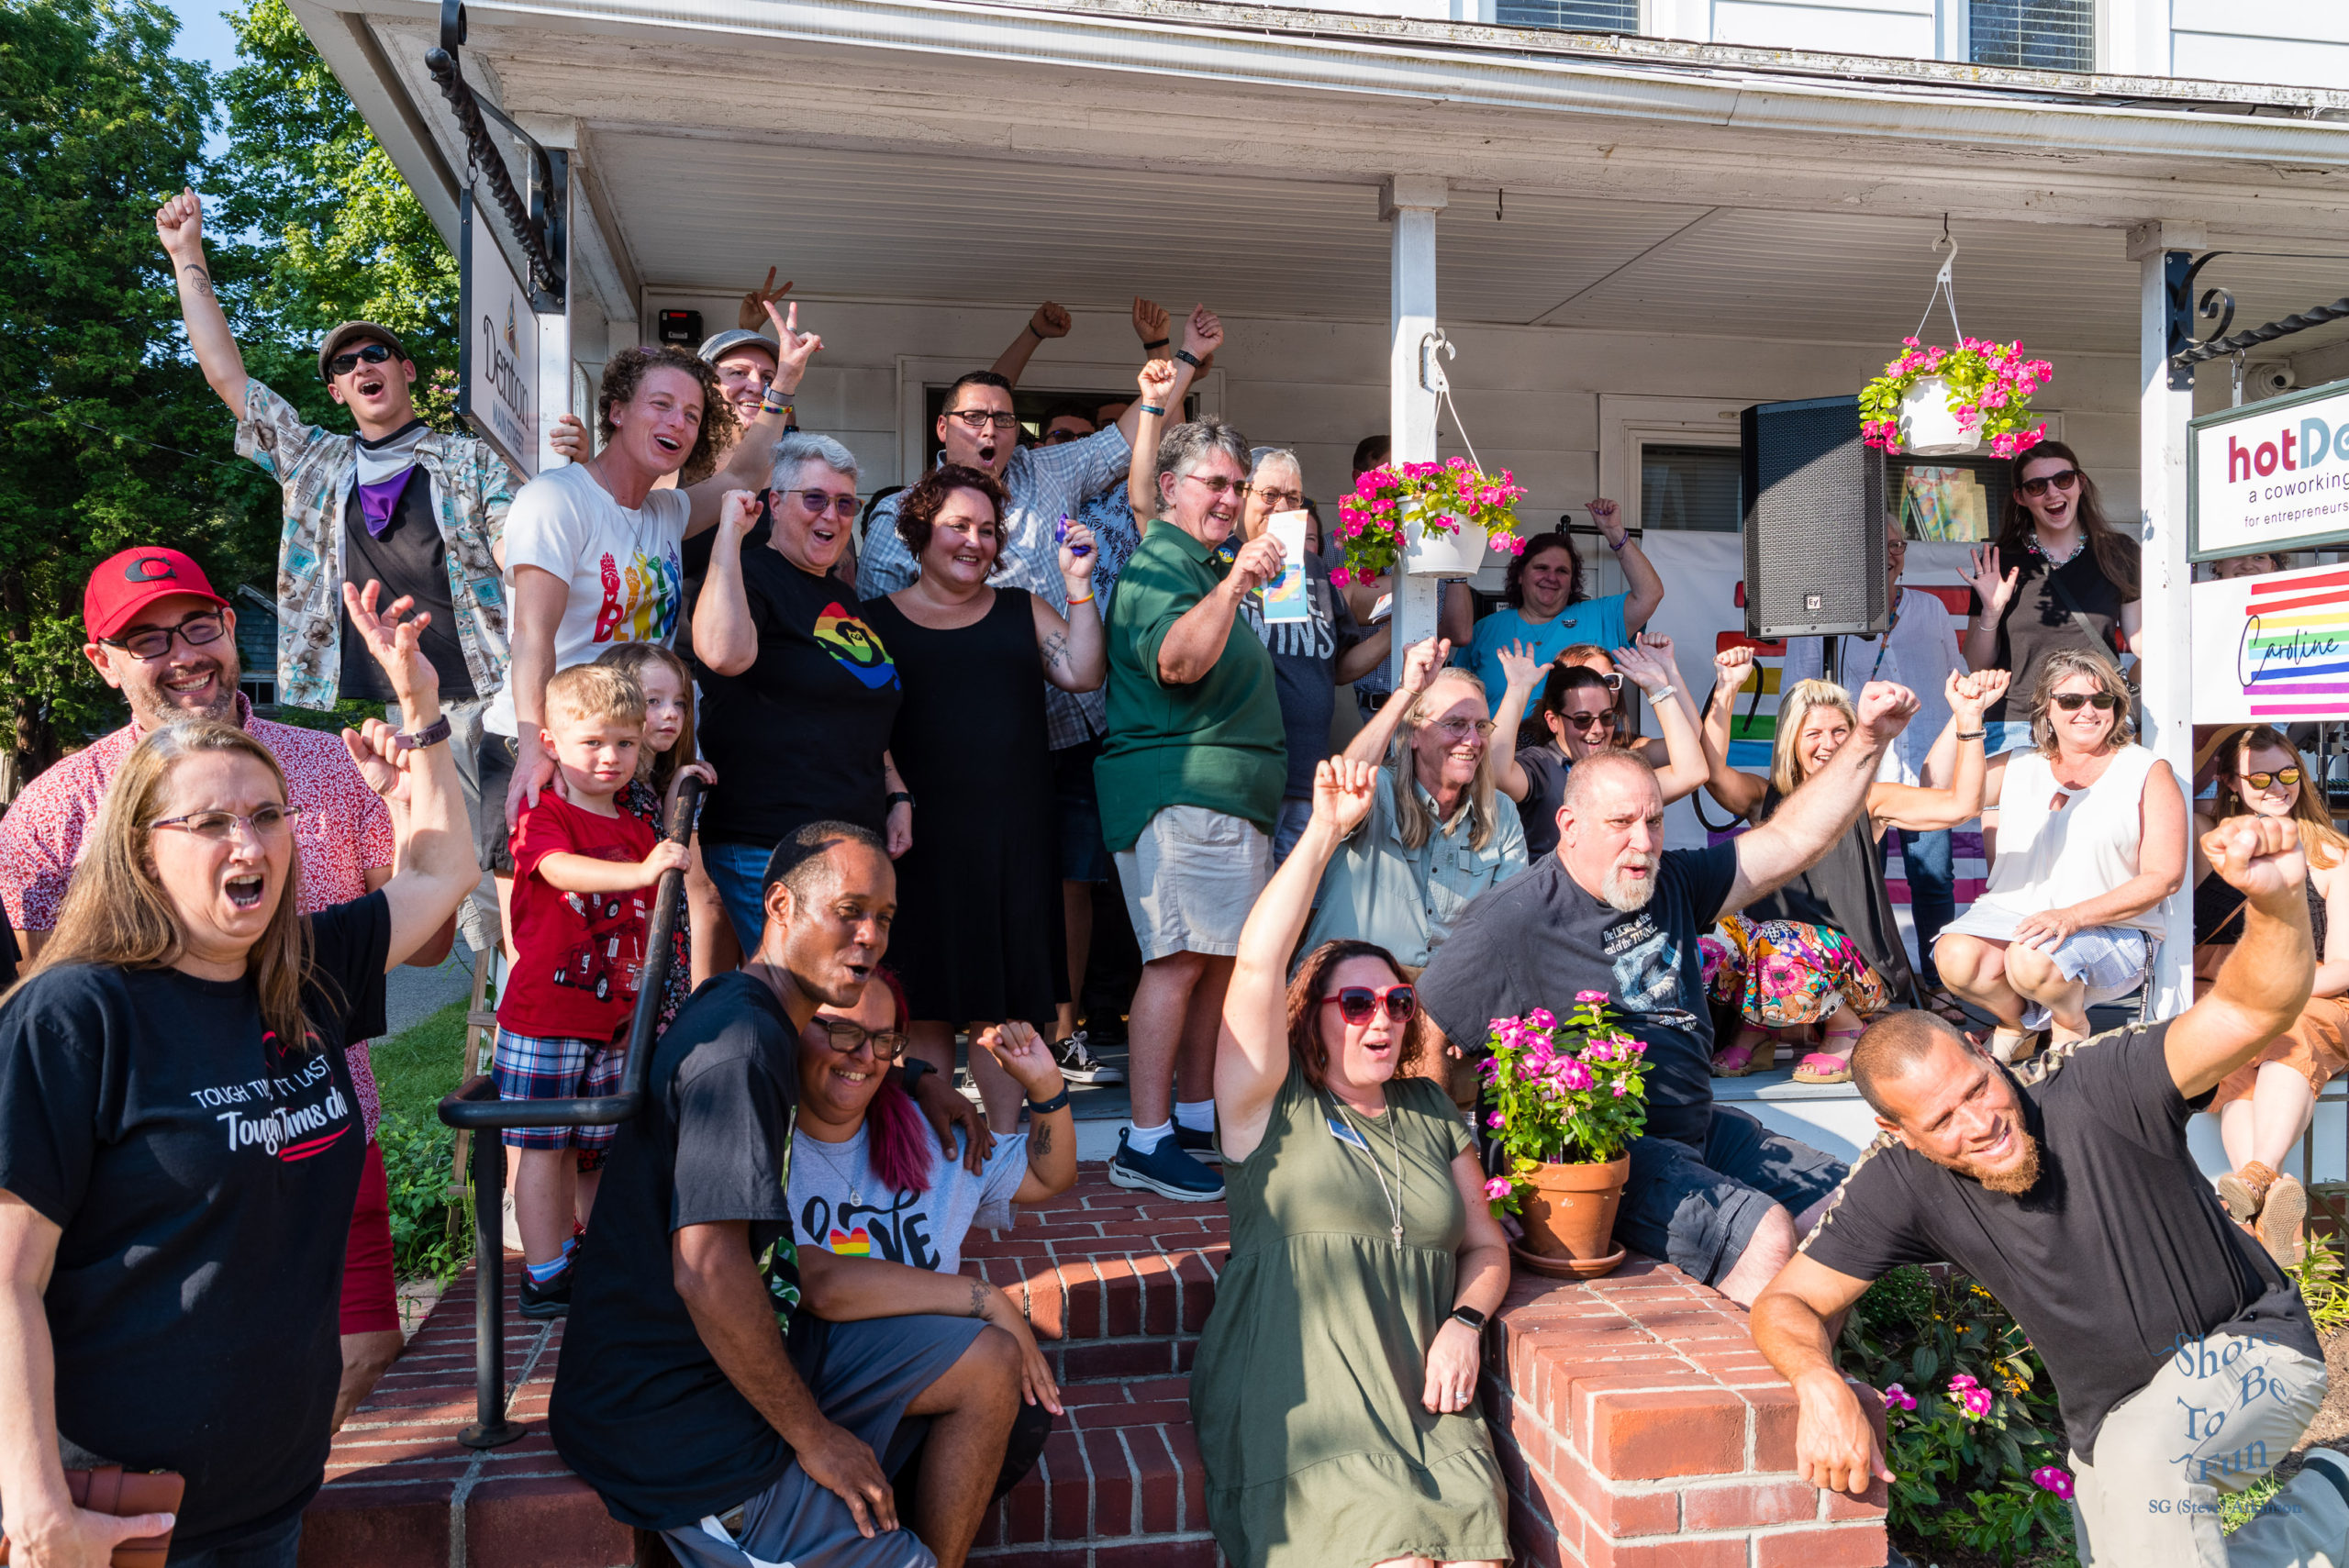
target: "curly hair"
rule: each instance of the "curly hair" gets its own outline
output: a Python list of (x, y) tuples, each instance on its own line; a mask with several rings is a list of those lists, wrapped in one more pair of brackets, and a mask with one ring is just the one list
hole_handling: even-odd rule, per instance
[(897, 533), (918, 562), (927, 548), (939, 513), (956, 490), (974, 490), (986, 496), (996, 515), (997, 552), (989, 575), (998, 574), (1008, 565), (1009, 558), (1002, 520), (1008, 506), (1008, 494), (998, 481), (979, 470), (951, 463), (941, 465), (905, 491), (899, 498), (896, 525)]
[[(1357, 957), (1373, 958), (1386, 965), (1398, 982), (1409, 983), (1397, 962), (1385, 947), (1360, 940), (1341, 939), (1324, 942), (1305, 958), (1287, 991), (1287, 1033), (1290, 1051), (1308, 1083), (1317, 1090), (1326, 1087), (1330, 1052), (1317, 1024), (1320, 1003), (1327, 997), (1326, 980), (1339, 964)], [(1416, 1012), (1404, 1029), (1395, 1064), (1395, 1075), (1402, 1078), (1418, 1061), (1424, 1047), (1423, 1012)]]
[(1510, 559), (1505, 570), (1503, 596), (1509, 608), (1521, 609), (1524, 604), (1522, 579), (1526, 566), (1538, 555), (1553, 549), (1564, 550), (1571, 566), (1572, 577), (1565, 605), (1570, 606), (1583, 602), (1588, 597), (1583, 584), (1583, 561), (1567, 533), (1561, 529), (1529, 538), (1521, 552)]
[(618, 428), (612, 417), (613, 408), (631, 404), (648, 373), (670, 369), (691, 377), (702, 390), (703, 406), (696, 440), (677, 477), (681, 486), (698, 483), (715, 471), (719, 451), (731, 447), (740, 427), (713, 367), (690, 351), (672, 345), (628, 347), (607, 361), (597, 395), (599, 445), (615, 440)]

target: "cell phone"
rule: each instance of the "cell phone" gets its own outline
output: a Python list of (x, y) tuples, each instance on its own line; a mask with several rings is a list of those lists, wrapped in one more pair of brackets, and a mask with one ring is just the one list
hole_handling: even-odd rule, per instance
[[(1063, 513), (1057, 524), (1055, 533), (1055, 545), (1066, 544), (1071, 520), (1069, 517)], [(1080, 558), (1089, 554), (1091, 550), (1091, 546), (1077, 546), (1073, 549), (1072, 553)]]

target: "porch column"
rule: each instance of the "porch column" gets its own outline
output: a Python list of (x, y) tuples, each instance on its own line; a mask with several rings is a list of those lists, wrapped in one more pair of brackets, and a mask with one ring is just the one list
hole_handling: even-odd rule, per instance
[[(2207, 245), (2201, 229), (2156, 221), (2136, 226), (2129, 233), (2129, 255), (2141, 263), (2141, 354), (2140, 458), (2143, 643), (2148, 653), (2140, 663), (2144, 731), (2140, 740), (2170, 765), (2182, 789), (2190, 795), (2193, 770), (2190, 704), (2192, 657), (2188, 594), (2187, 452), (2193, 398), (2191, 388), (2172, 389), (2169, 373), (2169, 260)], [(2189, 1006), (2193, 930), (2189, 875), (2187, 885), (2160, 906), (2165, 929), (2154, 975), (2154, 1017), (2171, 1018)]]
[[(1436, 219), (1448, 202), (1446, 182), (1442, 176), (1397, 174), (1384, 183), (1381, 192), (1381, 217), (1391, 224), (1390, 351), (1390, 436), (1393, 462), (1426, 462), (1436, 459), (1436, 398), (1421, 383), (1420, 340), (1436, 324)], [(1404, 652), (1409, 645), (1436, 633), (1442, 583), (1432, 578), (1406, 576), (1398, 568), (1394, 574), (1393, 643), (1389, 668), (1399, 687)]]

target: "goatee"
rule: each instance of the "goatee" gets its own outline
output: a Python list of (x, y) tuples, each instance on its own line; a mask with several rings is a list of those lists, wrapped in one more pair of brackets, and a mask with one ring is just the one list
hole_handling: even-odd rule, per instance
[(2037, 1140), (2029, 1134), (2019, 1132), (2023, 1147), (2022, 1155), (2009, 1167), (1998, 1172), (1976, 1173), (1976, 1178), (1986, 1190), (2015, 1196), (2024, 1195), (2036, 1185), (2041, 1174), (2041, 1152)]

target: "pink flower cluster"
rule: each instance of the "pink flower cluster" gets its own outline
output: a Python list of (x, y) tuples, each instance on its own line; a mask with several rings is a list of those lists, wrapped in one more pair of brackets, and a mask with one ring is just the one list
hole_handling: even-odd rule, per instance
[(1887, 365), (1882, 374), (1865, 386), (1860, 397), (1865, 442), (1889, 451), (1899, 451), (1898, 402), (1917, 381), (1934, 375), (1945, 377), (1959, 399), (1952, 410), (1962, 429), (1983, 431), (1996, 455), (2011, 458), (2044, 439), (2044, 426), (2027, 426), (2030, 401), (2053, 377), (2053, 365), (2048, 361), (2025, 358), (2021, 342), (2004, 345), (1979, 339), (1963, 339), (1955, 347), (1924, 346), (1913, 336), (1902, 339), (1906, 351)]
[(1895, 1382), (1883, 1391), (1881, 1396), (1887, 1411), (1897, 1409), (1913, 1413), (1918, 1407), (1918, 1399), (1906, 1392), (1902, 1385)]
[(2069, 1501), (2074, 1496), (2076, 1485), (2073, 1475), (2060, 1467), (2048, 1465), (2031, 1472), (2031, 1481), (2063, 1500)]
[(1967, 1419), (1978, 1419), (1987, 1415), (1993, 1407), (1994, 1396), (1990, 1389), (1982, 1385), (1970, 1374), (1960, 1373), (1954, 1376), (1948, 1386), (1949, 1395), (1959, 1401), (1962, 1413)]
[(1515, 534), (1515, 506), (1526, 493), (1507, 469), (1496, 476), (1486, 475), (1460, 456), (1439, 462), (1389, 464), (1364, 472), (1340, 503), (1339, 538), (1345, 545), (1346, 564), (1333, 571), (1330, 579), (1339, 587), (1376, 577), (1401, 558), (1408, 523), (1416, 518), (1426, 531), (1450, 535), (1466, 522), (1483, 529), (1493, 547), (1521, 554), (1524, 541)]
[(1497, 1202), (1510, 1197), (1513, 1188), (1508, 1177), (1496, 1176), (1487, 1180), (1483, 1188), (1484, 1195), (1488, 1201)]

